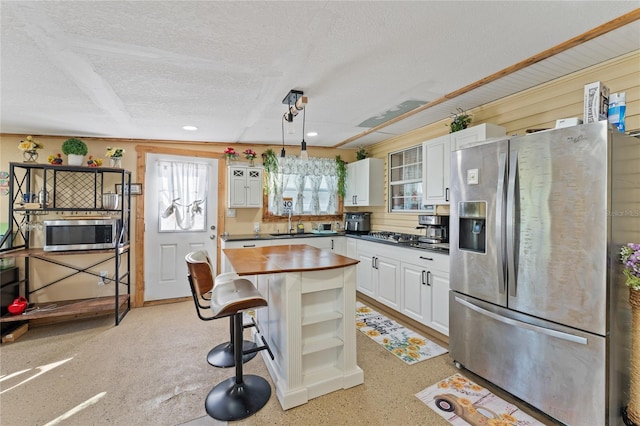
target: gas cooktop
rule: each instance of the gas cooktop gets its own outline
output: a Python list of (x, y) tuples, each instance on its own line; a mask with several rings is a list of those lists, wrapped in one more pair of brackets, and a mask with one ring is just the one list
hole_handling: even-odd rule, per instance
[(443, 243), (426, 241), (425, 237), (419, 235), (385, 231), (373, 231), (368, 233), (358, 235), (363, 239), (401, 245), (414, 248), (449, 252), (449, 243)]
[(407, 234), (394, 232), (384, 231), (374, 231), (367, 234), (361, 235), (361, 238), (371, 240), (382, 241), (399, 244), (404, 244), (419, 243), (420, 236), (412, 234)]

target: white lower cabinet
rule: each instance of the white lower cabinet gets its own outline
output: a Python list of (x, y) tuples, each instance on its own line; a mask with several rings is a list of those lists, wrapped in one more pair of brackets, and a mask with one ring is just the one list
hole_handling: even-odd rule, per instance
[(346, 252), (345, 256), (355, 259), (357, 258), (357, 240), (353, 238), (347, 238), (345, 237)]
[(449, 322), (448, 296), (449, 290), (449, 280), (448, 273), (422, 266), (403, 262), (401, 267), (402, 271), (402, 300), (401, 313), (448, 336)]
[(357, 291), (447, 336), (449, 331), (449, 256), (441, 253), (393, 246), (386, 244), (347, 238), (347, 247), (353, 240), (357, 248), (357, 258), (360, 262), (357, 266)]
[(391, 258), (380, 256), (376, 256), (374, 264), (377, 274), (373, 275), (378, 279), (377, 285), (378, 291), (377, 299), (386, 305), (396, 310), (400, 309), (401, 292), (400, 291), (400, 261)]
[(361, 244), (362, 242), (358, 241), (358, 249), (356, 259), (360, 261), (357, 265), (356, 286), (356, 290), (370, 297), (377, 299), (377, 294), (375, 284), (377, 282), (376, 271), (374, 267), (375, 257), (375, 252)]
[(400, 310), (400, 302), (401, 298), (400, 285), (400, 260), (387, 256), (380, 255), (381, 244), (358, 241), (357, 259), (361, 261), (357, 267), (357, 290), (396, 310)]

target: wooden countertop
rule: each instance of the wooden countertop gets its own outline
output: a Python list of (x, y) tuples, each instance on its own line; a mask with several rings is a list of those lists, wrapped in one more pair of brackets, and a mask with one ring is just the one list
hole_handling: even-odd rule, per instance
[(282, 245), (280, 246), (272, 246), (249, 248), (241, 248), (223, 249), (228, 260), (239, 275), (256, 275), (274, 273), (314, 271), (340, 268), (355, 265), (360, 261), (336, 254), (332, 252), (307, 245)]

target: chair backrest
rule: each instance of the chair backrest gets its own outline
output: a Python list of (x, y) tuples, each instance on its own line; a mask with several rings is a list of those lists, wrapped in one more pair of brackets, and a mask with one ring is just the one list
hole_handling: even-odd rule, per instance
[(199, 309), (209, 309), (210, 305), (202, 303), (209, 300), (204, 295), (212, 290), (214, 285), (214, 276), (212, 266), (208, 255), (205, 250), (199, 250), (186, 254), (185, 259), (187, 264), (188, 274), (188, 278), (190, 285), (193, 298), (196, 308), (199, 317), (204, 320), (213, 319), (208, 317), (203, 317)]

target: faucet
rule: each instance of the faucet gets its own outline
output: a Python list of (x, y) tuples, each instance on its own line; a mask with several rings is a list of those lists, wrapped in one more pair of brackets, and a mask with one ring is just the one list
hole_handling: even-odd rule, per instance
[(291, 233), (292, 229), (291, 221), (292, 211), (290, 208), (288, 211), (288, 233)]

